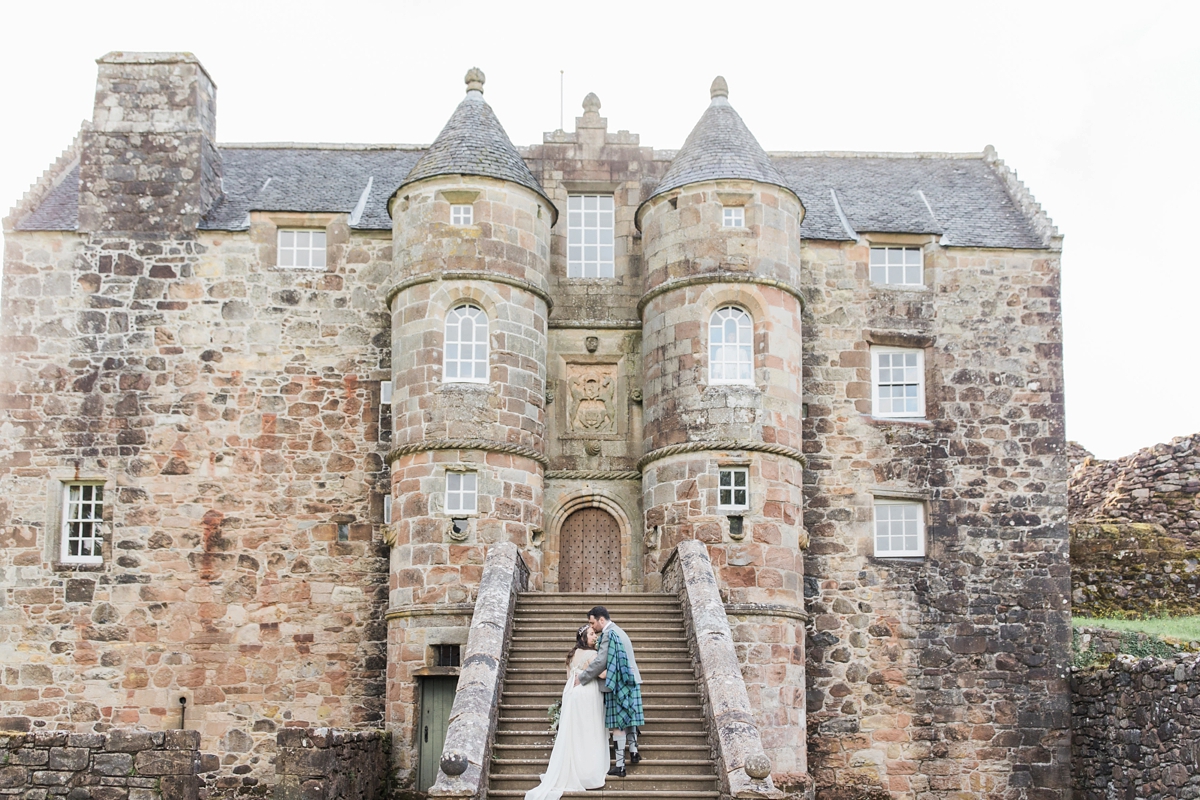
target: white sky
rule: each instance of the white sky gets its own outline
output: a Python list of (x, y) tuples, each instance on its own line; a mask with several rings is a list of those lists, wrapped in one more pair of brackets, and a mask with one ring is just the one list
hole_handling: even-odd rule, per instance
[(565, 70), (566, 126), (569, 131), (588, 90), (599, 94), (610, 130), (629, 129), (654, 148), (678, 148), (703, 110), (714, 74), (727, 76), (733, 104), (767, 150), (980, 151), (990, 142), (1023, 179), (1066, 237), (1063, 262), (1068, 434), (1105, 459), (1200, 429), (1200, 382), (1195, 333), (1200, 312), (1200, 264), (1174, 263), (1177, 247), (1196, 253), (1200, 127), (1200, 2), (902, 2), (607, 2), (603, 3), (425, 2), (135, 2), (10, 4), (0, 19), (0, 69), (6, 89), (0, 140), (0, 208), (11, 207), (91, 116), (97, 58), (109, 50), (189, 50), (200, 58), (218, 85), (218, 140), (430, 143), (461, 98), (465, 69), (476, 64), (487, 73), (486, 94), (516, 145), (536, 143), (559, 122), (559, 70)]

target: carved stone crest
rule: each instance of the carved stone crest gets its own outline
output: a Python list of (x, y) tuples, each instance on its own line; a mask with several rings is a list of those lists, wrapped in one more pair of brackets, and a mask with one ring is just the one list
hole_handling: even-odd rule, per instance
[(568, 380), (571, 395), (568, 422), (571, 431), (582, 433), (609, 433), (614, 431), (616, 426), (616, 414), (613, 400), (616, 388), (615, 366), (604, 366), (578, 365), (572, 371)]

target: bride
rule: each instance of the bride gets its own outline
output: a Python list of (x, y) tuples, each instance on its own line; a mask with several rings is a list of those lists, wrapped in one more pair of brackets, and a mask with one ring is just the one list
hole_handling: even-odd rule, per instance
[(576, 676), (587, 667), (595, 656), (597, 635), (588, 624), (577, 630), (576, 644), (567, 656), (568, 673), (562, 696), (558, 731), (546, 772), (541, 777), (541, 784), (525, 794), (525, 800), (559, 800), (565, 791), (579, 791), (603, 787), (609, 765), (609, 756), (605, 730), (604, 703), (600, 688), (602, 680), (575, 686)]

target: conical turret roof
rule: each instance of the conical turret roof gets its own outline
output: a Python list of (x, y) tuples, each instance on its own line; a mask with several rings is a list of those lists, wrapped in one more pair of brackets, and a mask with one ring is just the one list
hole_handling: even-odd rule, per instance
[(534, 191), (546, 200), (555, 219), (557, 211), (509, 138), (491, 107), (483, 98), (484, 73), (474, 67), (466, 74), (467, 93), (431, 146), (407, 175), (401, 187), (431, 177), (456, 174), (484, 176), (517, 183)]
[(717, 179), (746, 179), (779, 186), (790, 189), (786, 180), (728, 101), (728, 88), (724, 77), (717, 76), (710, 89), (711, 103), (694, 128), (672, 162), (664, 177), (651, 196), (653, 197), (688, 184)]

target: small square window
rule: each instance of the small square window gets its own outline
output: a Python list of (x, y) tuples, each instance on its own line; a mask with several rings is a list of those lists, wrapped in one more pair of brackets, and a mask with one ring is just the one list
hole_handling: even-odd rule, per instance
[(923, 557), (925, 553), (925, 537), (924, 504), (917, 501), (909, 501), (882, 499), (876, 499), (874, 503), (874, 556), (879, 557)]
[(288, 229), (280, 229), (278, 233), (277, 256), (277, 266), (285, 268), (325, 268), (327, 264), (326, 259), (326, 234), (324, 230)]
[(923, 250), (919, 247), (871, 247), (870, 252), (870, 279), (872, 283), (905, 286), (923, 286)]
[(451, 223), (456, 226), (467, 226), (473, 224), (473, 206), (465, 204), (456, 204), (451, 206)]
[(440, 644), (434, 646), (435, 650), (436, 666), (443, 667), (460, 667), (461, 646), (456, 644)]
[(871, 349), (872, 379), (872, 415), (876, 417), (893, 418), (923, 418), (925, 414), (924, 352), (919, 349), (908, 349), (877, 347)]
[(568, 199), (568, 278), (614, 278), (614, 198), (610, 195), (571, 195)]
[(103, 564), (102, 552), (104, 497), (104, 485), (99, 483), (71, 483), (63, 485), (62, 520), (60, 562), (70, 564)]
[(721, 468), (719, 472), (719, 486), (718, 509), (723, 510), (744, 510), (748, 508), (748, 470), (744, 468)]
[(723, 227), (730, 227), (741, 228), (745, 227), (745, 211), (743, 207), (733, 207), (727, 206), (723, 208)]
[(473, 513), (477, 511), (477, 472), (448, 472), (446, 476), (446, 491), (445, 508), (446, 512), (454, 514)]

